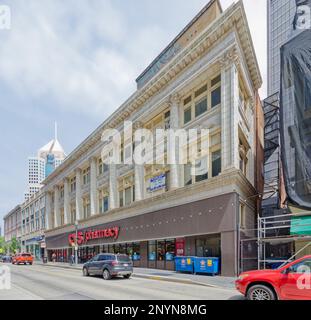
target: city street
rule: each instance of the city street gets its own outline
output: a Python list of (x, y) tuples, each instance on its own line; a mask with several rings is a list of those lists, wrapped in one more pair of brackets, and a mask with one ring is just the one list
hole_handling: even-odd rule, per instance
[(28, 266), (21, 265), (17, 266), (9, 265), (11, 272), (12, 287), (11, 290), (0, 290), (0, 300), (59, 300), (136, 300), (169, 300), (240, 300), (244, 298), (234, 290), (176, 283), (145, 279), (132, 277), (129, 281), (122, 278), (105, 281), (99, 277), (83, 277), (81, 271), (77, 270), (38, 265)]

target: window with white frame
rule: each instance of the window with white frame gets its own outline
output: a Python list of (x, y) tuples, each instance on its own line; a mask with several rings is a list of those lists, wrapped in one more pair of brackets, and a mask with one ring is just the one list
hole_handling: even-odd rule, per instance
[(108, 190), (101, 190), (99, 193), (99, 211), (101, 214), (105, 213), (109, 211), (109, 195)]
[(90, 183), (90, 167), (87, 168), (82, 171), (83, 179), (83, 184), (86, 185)]
[(74, 177), (70, 179), (70, 190), (71, 192), (75, 192), (76, 190), (76, 177)]
[(104, 163), (103, 164), (102, 158), (99, 158), (98, 163), (98, 175), (103, 175), (103, 174), (108, 172), (108, 165)]
[(193, 93), (188, 94), (183, 101), (183, 105), (184, 109), (183, 118), (184, 125), (199, 117), (205, 113), (209, 110), (215, 108), (221, 104), (221, 75), (215, 76), (209, 81), (204, 84), (202, 84), (191, 92)]

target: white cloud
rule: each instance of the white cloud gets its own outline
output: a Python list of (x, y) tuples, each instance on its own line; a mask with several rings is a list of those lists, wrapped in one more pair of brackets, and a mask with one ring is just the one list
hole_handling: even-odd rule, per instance
[[(141, 26), (132, 27), (126, 16), (126, 11), (119, 10), (112, 0), (68, 0), (64, 1), (56, 0), (28, 0), (26, 6), (17, 1), (12, 1), (12, 31), (0, 33), (0, 39), (3, 44), (0, 48), (0, 80), (8, 85), (19, 95), (28, 99), (49, 99), (55, 104), (55, 108), (70, 111), (80, 112), (85, 115), (104, 118), (119, 106), (130, 94), (135, 88), (134, 80), (138, 75), (164, 47), (171, 40), (168, 36), (165, 27), (144, 21)], [(265, 10), (264, 0), (259, 1), (245, 0), (245, 4), (263, 76), (266, 74), (265, 59), (266, 55), (265, 42), (265, 33), (263, 29)], [(232, 0), (222, 0), (224, 7), (232, 3)]]

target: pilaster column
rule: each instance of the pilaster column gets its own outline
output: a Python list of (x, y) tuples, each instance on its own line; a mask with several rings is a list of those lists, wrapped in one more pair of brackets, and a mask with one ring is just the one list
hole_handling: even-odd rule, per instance
[(109, 195), (110, 209), (112, 210), (119, 207), (118, 202), (117, 183), (117, 172), (116, 165), (114, 164), (110, 164), (109, 167)]
[[(144, 165), (135, 163), (134, 166), (135, 166), (134, 171), (135, 179), (134, 177), (135, 185), (135, 201), (139, 201), (143, 200), (145, 196), (145, 192), (144, 187), (145, 189), (144, 174)], [(136, 122), (133, 127), (134, 130), (137, 130), (143, 128), (143, 124), (140, 122)]]
[(52, 213), (51, 209), (52, 197), (51, 193), (48, 191), (46, 194), (46, 206), (45, 210), (46, 214), (46, 230), (48, 230), (53, 228)]
[(144, 187), (145, 183), (144, 182), (144, 165), (139, 165), (135, 164), (135, 201), (139, 201), (143, 200), (145, 196)]
[(97, 214), (97, 177), (96, 172), (97, 162), (95, 157), (92, 157), (90, 160), (90, 202), (91, 212), (91, 216), (93, 216)]
[(71, 214), (70, 213), (70, 206), (69, 189), (69, 180), (70, 179), (66, 178), (64, 180), (64, 223), (65, 225), (69, 224), (71, 219), (70, 218)]
[(75, 172), (76, 174), (76, 219), (77, 221), (81, 220), (83, 215), (82, 200), (82, 181), (81, 183), (82, 178), (82, 174), (81, 169), (77, 168)]
[(60, 187), (56, 186), (54, 188), (54, 226), (55, 228), (59, 227), (61, 223), (60, 214), (60, 208), (59, 197), (60, 195), (59, 188)]
[[(170, 189), (172, 190), (177, 189), (181, 187), (181, 176), (180, 169), (181, 171), (181, 166), (178, 161), (179, 161), (179, 145), (175, 140), (174, 146), (175, 144), (175, 163), (171, 163), (170, 166)], [(170, 99), (169, 103), (170, 105), (170, 129), (174, 130), (178, 130), (180, 127), (180, 119), (179, 112), (180, 98), (178, 94), (174, 94)]]
[(227, 51), (220, 60), (221, 70), (222, 98), (221, 108), (222, 150), (222, 171), (232, 168), (239, 169), (239, 137), (238, 132), (239, 110), (239, 81), (238, 72), (239, 58), (235, 47)]

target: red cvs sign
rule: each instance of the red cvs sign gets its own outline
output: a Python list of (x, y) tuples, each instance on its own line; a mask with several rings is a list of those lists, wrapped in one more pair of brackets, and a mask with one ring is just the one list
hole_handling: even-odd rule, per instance
[[(81, 231), (77, 233), (77, 240), (77, 244), (80, 245), (87, 243), (88, 241), (100, 239), (107, 239), (111, 238), (112, 239), (117, 240), (119, 236), (119, 232), (120, 228), (118, 227), (113, 227), (111, 228), (104, 229), (98, 230), (88, 230), (83, 232)], [(71, 233), (68, 238), (70, 246), (71, 245), (75, 245), (76, 241), (76, 233)]]

